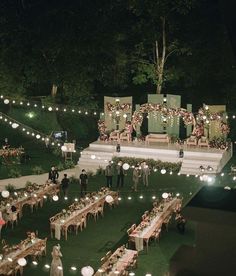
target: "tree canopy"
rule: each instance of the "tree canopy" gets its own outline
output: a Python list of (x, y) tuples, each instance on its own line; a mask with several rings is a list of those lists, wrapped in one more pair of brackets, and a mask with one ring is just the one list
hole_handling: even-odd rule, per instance
[(163, 46), (161, 21), (165, 18), (166, 42), (166, 55), (168, 59), (165, 63), (162, 84), (162, 93), (184, 94), (186, 101), (200, 104), (200, 100), (209, 103), (230, 103), (236, 85), (234, 58), (218, 1), (194, 0), (150, 0), (78, 1), (54, 0), (50, 1), (42, 0), (1, 0), (0, 5), (0, 90), (7, 95), (19, 95), (27, 97), (45, 96), (59, 103), (78, 105), (93, 106), (102, 101), (102, 95), (133, 95), (137, 102), (143, 102), (147, 93), (155, 93), (158, 79), (155, 73), (156, 66), (155, 53), (156, 41), (160, 50)]

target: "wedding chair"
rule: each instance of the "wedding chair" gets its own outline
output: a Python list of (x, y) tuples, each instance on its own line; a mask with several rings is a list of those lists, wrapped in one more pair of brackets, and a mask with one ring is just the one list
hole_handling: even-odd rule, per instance
[(83, 228), (86, 228), (86, 215), (81, 215), (83, 216), (76, 217), (71, 224), (73, 226), (74, 226), (76, 232), (76, 236), (78, 233), (78, 228), (79, 230), (79, 227), (82, 232)]
[(37, 204), (38, 204), (37, 200), (34, 198), (33, 198), (29, 200), (26, 204), (30, 206), (31, 212), (32, 214), (35, 206), (36, 209), (37, 208)]
[(131, 140), (131, 135), (129, 131), (125, 131), (121, 133), (120, 136), (120, 141), (125, 141), (130, 142)]
[(133, 232), (132, 228), (130, 227), (127, 231), (128, 236)]
[(161, 232), (161, 228), (159, 228), (155, 230), (151, 237), (152, 238), (155, 240), (156, 243), (158, 240), (158, 243), (160, 238)]
[(32, 255), (36, 258), (39, 257), (39, 258), (43, 256), (46, 256), (47, 240), (47, 237), (41, 241), (36, 249), (34, 254)]
[(201, 147), (209, 147), (209, 142), (207, 138), (208, 137), (202, 136), (201, 137), (198, 142), (198, 146)]
[(188, 138), (187, 137), (186, 144), (188, 146), (197, 146), (197, 140), (196, 136), (192, 135)]
[(162, 224), (163, 225), (164, 225), (167, 232), (168, 232), (168, 229), (171, 218), (171, 214), (170, 216), (166, 217)]
[(131, 226), (132, 232), (135, 230), (136, 226), (136, 224), (134, 224)]
[(111, 142), (112, 140), (115, 141), (119, 141), (120, 135), (120, 131), (118, 130), (114, 130), (116, 131), (112, 131), (110, 134), (109, 139)]

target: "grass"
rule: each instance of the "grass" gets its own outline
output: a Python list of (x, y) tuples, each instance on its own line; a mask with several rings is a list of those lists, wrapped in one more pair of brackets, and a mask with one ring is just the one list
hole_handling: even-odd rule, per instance
[[(91, 218), (88, 222), (87, 228), (76, 236), (73, 232), (68, 235), (68, 241), (60, 240), (63, 256), (62, 260), (64, 268), (64, 275), (71, 275), (75, 272), (70, 271), (70, 267), (74, 265), (79, 269), (86, 265), (90, 265), (96, 269), (99, 267), (101, 257), (109, 250), (113, 250), (120, 245), (127, 243), (127, 236), (126, 231), (132, 223), (139, 223), (142, 213), (152, 207), (152, 196), (155, 195), (159, 197), (165, 191), (176, 193), (179, 192), (184, 198), (185, 202), (189, 199), (190, 195), (198, 190), (201, 185), (197, 178), (169, 175), (161, 175), (157, 173), (153, 173), (150, 177), (150, 187), (146, 189), (140, 185), (138, 193), (131, 192), (131, 175), (128, 175), (125, 180), (125, 186), (120, 194), (122, 199), (118, 207), (114, 209), (106, 208), (103, 217), (96, 222)], [(31, 214), (28, 208), (24, 208), (23, 217), (18, 226), (13, 229), (3, 229), (1, 236), (12, 244), (16, 243), (25, 238), (27, 230), (38, 230), (40, 238), (48, 237), (48, 250), (46, 258), (42, 259), (37, 267), (35, 267), (29, 263), (25, 269), (24, 275), (28, 276), (32, 275), (36, 276), (49, 274), (44, 268), (44, 264), (51, 262), (50, 254), (52, 247), (58, 243), (58, 241), (50, 238), (49, 227), (49, 218), (70, 204), (79, 193), (79, 185), (71, 184), (69, 190), (69, 203), (61, 199), (57, 202), (52, 202), (48, 200), (41, 209)], [(135, 271), (136, 275), (144, 275), (148, 272), (155, 276), (162, 275), (168, 270), (169, 260), (181, 244), (194, 244), (194, 224), (188, 221), (186, 235), (180, 235), (177, 231), (173, 223), (168, 233), (162, 233), (160, 244), (151, 243), (148, 254), (146, 251), (140, 252), (137, 271)], [(101, 175), (90, 178), (89, 190), (97, 190), (104, 185), (105, 177)], [(142, 193), (143, 199), (138, 198)], [(77, 275), (81, 275), (77, 270)], [(132, 199), (128, 200), (129, 195)]]

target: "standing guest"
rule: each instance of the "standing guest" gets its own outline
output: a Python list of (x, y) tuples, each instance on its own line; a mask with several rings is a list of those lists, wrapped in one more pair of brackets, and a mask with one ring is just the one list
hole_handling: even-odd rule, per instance
[(52, 260), (50, 270), (50, 276), (63, 276), (63, 269), (61, 260), (62, 254), (60, 250), (60, 246), (58, 243), (58, 245), (53, 247), (53, 250), (51, 254), (52, 256)]
[(87, 192), (88, 177), (85, 170), (86, 169), (82, 169), (82, 173), (81, 173), (79, 178), (80, 180), (81, 196), (82, 197), (84, 197)]
[(146, 186), (147, 187), (149, 182), (148, 179), (149, 181), (150, 170), (148, 166), (144, 160), (141, 165), (142, 183), (143, 181), (144, 186)]
[(48, 179), (51, 180), (55, 185), (57, 182), (57, 180), (59, 176), (59, 174), (57, 170), (54, 166), (52, 166), (50, 172), (49, 170), (49, 175)]
[(67, 174), (64, 174), (64, 177), (61, 182), (61, 186), (63, 193), (64, 197), (67, 196), (68, 192), (69, 184), (69, 179), (67, 178)]
[(107, 183), (107, 187), (110, 188), (112, 187), (113, 169), (112, 164), (110, 160), (109, 162), (105, 169), (105, 174)]
[(137, 192), (137, 188), (138, 186), (139, 180), (141, 176), (139, 169), (139, 167), (140, 166), (136, 165), (133, 171), (133, 185), (132, 189), (136, 192)]
[(118, 189), (121, 185), (121, 189), (123, 187), (124, 183), (124, 175), (123, 162), (121, 161), (119, 161), (116, 168), (117, 172), (117, 187)]

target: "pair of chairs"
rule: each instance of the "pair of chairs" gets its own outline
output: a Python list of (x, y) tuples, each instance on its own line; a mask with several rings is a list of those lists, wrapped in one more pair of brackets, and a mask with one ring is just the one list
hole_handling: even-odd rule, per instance
[(209, 147), (209, 142), (207, 138), (208, 137), (203, 136), (198, 139), (196, 136), (191, 135), (188, 139), (187, 137), (186, 144), (188, 146), (194, 146), (205, 147)]
[(95, 222), (98, 218), (100, 213), (101, 216), (103, 216), (104, 208), (104, 202), (103, 204), (99, 204), (99, 205), (94, 207), (90, 212), (89, 210), (89, 214), (91, 214), (94, 218)]
[(86, 215), (82, 215), (81, 217), (76, 217), (71, 225), (74, 227), (76, 234), (77, 236), (78, 232), (79, 227), (82, 232), (83, 228), (86, 228)]
[(125, 141), (130, 142), (132, 140), (131, 135), (129, 131), (125, 130), (122, 132), (118, 131), (120, 130), (114, 130), (116, 131), (112, 131), (110, 134), (109, 139), (111, 141)]

